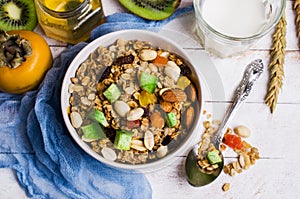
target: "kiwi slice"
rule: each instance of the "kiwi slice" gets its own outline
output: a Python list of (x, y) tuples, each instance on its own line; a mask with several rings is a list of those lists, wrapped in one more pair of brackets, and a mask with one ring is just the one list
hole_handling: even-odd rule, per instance
[(127, 9), (133, 13), (137, 15), (146, 19), (153, 20), (160, 20), (165, 19), (171, 16), (179, 5), (181, 1), (182, 0), (119, 0), (120, 3)]
[(32, 30), (36, 27), (37, 23), (37, 20), (35, 8), (33, 0), (1, 0), (0, 3), (0, 29), (5, 31), (16, 30)]

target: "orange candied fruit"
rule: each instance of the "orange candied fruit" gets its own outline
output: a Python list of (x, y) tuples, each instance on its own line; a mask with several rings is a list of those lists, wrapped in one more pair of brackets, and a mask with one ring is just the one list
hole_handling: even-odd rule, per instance
[(153, 61), (154, 64), (159, 65), (166, 65), (168, 63), (168, 59), (164, 57), (158, 55)]

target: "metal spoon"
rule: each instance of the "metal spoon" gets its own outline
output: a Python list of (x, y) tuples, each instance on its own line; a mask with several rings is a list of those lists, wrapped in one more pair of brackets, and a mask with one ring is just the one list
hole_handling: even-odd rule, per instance
[[(230, 122), (240, 106), (244, 101), (249, 94), (255, 81), (259, 78), (263, 71), (263, 64), (261, 58), (253, 61), (247, 66), (242, 80), (240, 84), (236, 89), (232, 104), (229, 108), (217, 132), (211, 140), (218, 151), (223, 138), (223, 136)], [(223, 169), (224, 164), (224, 160), (222, 155), (222, 161), (219, 165), (219, 169), (212, 174), (208, 174), (201, 171), (197, 163), (198, 159), (197, 157), (198, 155), (199, 144), (196, 144), (189, 153), (186, 159), (185, 165), (185, 169), (188, 182), (193, 186), (198, 187), (206, 185), (210, 183), (216, 179), (220, 174)]]

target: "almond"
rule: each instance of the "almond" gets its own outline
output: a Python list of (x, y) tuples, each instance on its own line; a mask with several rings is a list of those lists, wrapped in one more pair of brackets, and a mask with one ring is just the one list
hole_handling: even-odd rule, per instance
[(177, 89), (171, 89), (169, 90), (168, 90), (163, 93), (162, 92), (162, 97), (164, 101), (169, 102), (183, 102), (187, 100), (187, 96), (185, 92), (183, 90)]
[(187, 88), (187, 95), (189, 96), (189, 100), (193, 102), (195, 101), (197, 96), (195, 95), (197, 95), (195, 86), (191, 83)]
[(163, 128), (165, 123), (164, 119), (163, 118), (159, 112), (157, 111), (155, 111), (155, 113), (154, 111), (150, 117), (151, 123), (153, 127), (159, 128)]
[(163, 110), (168, 113), (172, 111), (172, 103), (164, 101), (163, 100), (160, 104)]
[(185, 116), (185, 124), (187, 128), (190, 128), (193, 122), (194, 118), (194, 113), (195, 115), (194, 110), (194, 109), (191, 105), (186, 111)]

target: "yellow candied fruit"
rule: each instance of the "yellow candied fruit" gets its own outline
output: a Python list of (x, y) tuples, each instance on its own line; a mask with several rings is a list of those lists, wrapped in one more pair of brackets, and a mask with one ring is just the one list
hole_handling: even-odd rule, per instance
[(148, 91), (142, 91), (139, 97), (139, 104), (143, 107), (145, 107), (150, 104), (154, 104), (155, 103), (157, 99), (155, 95), (147, 92)]
[(176, 84), (177, 87), (183, 90), (190, 85), (191, 82), (190, 81), (186, 76), (181, 76), (178, 80)]

